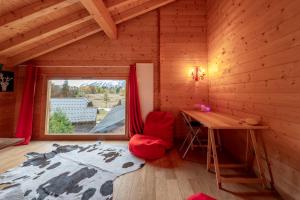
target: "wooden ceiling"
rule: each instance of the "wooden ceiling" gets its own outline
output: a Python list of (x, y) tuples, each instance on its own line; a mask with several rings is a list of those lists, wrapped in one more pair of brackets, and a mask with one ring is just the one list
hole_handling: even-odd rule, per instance
[(121, 23), (175, 1), (176, 0), (21, 0), (0, 0), (0, 58), (5, 59), (9, 65), (17, 65), (72, 43), (81, 39), (99, 32), (104, 31), (107, 36), (112, 39), (117, 39), (117, 24)]

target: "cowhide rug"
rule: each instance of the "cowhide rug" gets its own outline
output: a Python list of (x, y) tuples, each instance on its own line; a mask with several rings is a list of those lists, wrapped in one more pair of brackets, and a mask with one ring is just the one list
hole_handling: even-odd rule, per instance
[(28, 160), (18, 167), (8, 171), (0, 175), (0, 184), (5, 184), (4, 188), (0, 190), (0, 200), (22, 200), (24, 199), (39, 200), (65, 199), (68, 200), (90, 200), (94, 199), (101, 200), (111, 200), (113, 195), (113, 180), (120, 175), (136, 170), (143, 166), (144, 161), (133, 156), (126, 147), (97, 143), (88, 145), (70, 145), (60, 146), (55, 144), (56, 149), (48, 153), (31, 153), (27, 154)]

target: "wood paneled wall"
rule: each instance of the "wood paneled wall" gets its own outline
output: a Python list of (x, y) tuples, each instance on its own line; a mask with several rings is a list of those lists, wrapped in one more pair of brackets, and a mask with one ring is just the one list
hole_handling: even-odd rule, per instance
[[(264, 123), (269, 125), (271, 130), (262, 133), (265, 142), (271, 159), (273, 172), (276, 186), (284, 197), (297, 199), (300, 195), (300, 90), (300, 31), (300, 2), (293, 0), (263, 0), (259, 1), (243, 0), (179, 0), (165, 7), (119, 25), (119, 40), (110, 40), (102, 33), (94, 35), (51, 53), (40, 57), (35, 60), (38, 65), (53, 66), (97, 66), (128, 65), (135, 62), (152, 62), (155, 66), (155, 108), (172, 112), (177, 116), (180, 108), (191, 108), (197, 103), (210, 103), (214, 110), (224, 112), (243, 117), (248, 116), (261, 116)], [(0, 137), (13, 135), (22, 89), (22, 68), (17, 75), (17, 93), (7, 94), (0, 94)], [(230, 135), (222, 138), (226, 148), (238, 157), (243, 152), (242, 148), (245, 141), (242, 135), (236, 136)], [(208, 67), (209, 75), (209, 85), (207, 77), (204, 81), (196, 82), (192, 80), (191, 75), (192, 66)], [(177, 117), (177, 131), (179, 135), (182, 130), (181, 120)], [(37, 124), (34, 129), (36, 133), (43, 131), (41, 125)], [(43, 96), (43, 91), (40, 87), (37, 94), (38, 98)], [(61, 68), (61, 73), (66, 73), (69, 69)], [(42, 73), (51, 73), (45, 69)], [(40, 113), (36, 113), (35, 118), (39, 117)], [(14, 108), (15, 101), (17, 106)]]
[[(14, 133), (15, 121), (15, 110), (16, 96), (16, 92), (14, 91), (15, 92), (2, 93), (1, 91), (0, 96), (0, 137), (12, 137)], [(6, 60), (0, 57), (0, 63), (4, 65), (3, 70), (11, 71), (15, 72), (15, 68), (6, 65)], [(16, 80), (17, 78), (15, 73), (15, 78), (14, 83), (16, 86)]]
[(138, 17), (122, 24), (118, 25), (118, 39), (114, 40), (109, 39), (104, 33), (99, 33), (81, 40), (65, 47), (40, 57), (34, 60), (37, 65), (54, 66), (120, 66), (129, 65), (137, 62), (141, 63), (145, 63), (149, 62), (154, 63), (155, 93), (154, 101), (156, 110), (159, 108), (159, 78), (158, 53), (159, 49), (158, 28), (158, 11), (153, 11), (140, 17)]
[(113, 40), (109, 38), (102, 32), (81, 40), (75, 43), (42, 56), (35, 59), (37, 65), (57, 66), (61, 65), (72, 66), (101, 66), (108, 65), (106, 66), (122, 65), (122, 66), (130, 64), (134, 62), (157, 62), (158, 39), (157, 34), (158, 27), (157, 22), (157, 11), (153, 11), (144, 15), (118, 25), (118, 39)]
[[(177, 0), (177, 1), (162, 8), (118, 25), (118, 40), (110, 40), (103, 33), (99, 33), (40, 57), (34, 60), (37, 65), (58, 67), (63, 66), (122, 66), (131, 64), (137, 62), (149, 62), (154, 63), (154, 79), (155, 84), (154, 89), (154, 103), (155, 109), (160, 109), (173, 112), (177, 116), (179, 108), (191, 108), (196, 103), (208, 101), (208, 91), (207, 80), (204, 81), (194, 82), (191, 77), (191, 68), (196, 65), (202, 65), (205, 69), (207, 65), (206, 16), (205, 0)], [(22, 92), (22, 81), (24, 77), (24, 70), (20, 68), (17, 90), (16, 112), (15, 121), (17, 118)], [(3, 116), (3, 123), (6, 124), (5, 120), (11, 120)], [(160, 85), (160, 79), (164, 80)], [(11, 108), (9, 112), (15, 112)], [(179, 125), (182, 120), (178, 119)], [(162, 94), (160, 96), (160, 90), (162, 90)], [(5, 101), (12, 102), (9, 100), (2, 100)]]
[[(285, 198), (300, 199), (300, 96), (300, 9), (300, 1), (288, 0), (283, 1), (277, 0), (263, 0), (259, 1), (245, 0), (230, 1), (226, 0), (208, 0), (208, 44), (209, 76), (209, 101), (213, 109), (239, 116), (261, 116), (265, 124), (269, 125), (271, 130), (262, 133), (272, 164), (276, 187)], [(228, 135), (231, 137), (223, 137), (226, 147), (239, 158), (245, 139), (241, 136)]]
[[(173, 112), (177, 117), (177, 132), (179, 136), (183, 130), (182, 121), (177, 112), (182, 108), (191, 108), (197, 103), (208, 103), (208, 84), (207, 77), (205, 80), (196, 82), (192, 80), (191, 71), (194, 66), (200, 66), (207, 70), (206, 7), (206, 0), (177, 0), (176, 2), (119, 25), (118, 30), (118, 40), (110, 40), (102, 33), (96, 34), (60, 49), (40, 57), (33, 61), (40, 66), (51, 66), (55, 67), (64, 66), (122, 66), (131, 64), (137, 62), (149, 62), (154, 63), (154, 90), (154, 108)], [(17, 111), (19, 102), (17, 99)]]
[(0, 137), (12, 137), (14, 133), (15, 117), (15, 94), (14, 92), (12, 93), (0, 93)]
[(160, 76), (161, 106), (161, 110), (173, 112), (177, 117), (176, 130), (179, 138), (182, 131), (182, 120), (178, 113), (179, 109), (184, 108), (193, 108), (194, 104), (199, 103), (208, 103), (208, 88), (207, 79), (196, 82), (192, 80), (191, 72), (194, 66), (200, 66), (207, 70), (207, 63), (206, 14), (206, 0), (180, 0), (165, 7), (160, 9)]
[[(179, 0), (174, 3), (168, 5), (156, 11), (151, 12), (142, 16), (119, 25), (118, 29), (119, 31), (117, 40), (110, 40), (102, 33), (97, 34), (82, 40), (56, 51), (35, 59), (36, 65), (55, 66), (91, 66), (128, 65), (135, 62), (150, 62), (154, 63), (154, 79), (155, 87), (154, 108), (172, 112), (177, 116), (180, 108), (192, 108), (194, 104), (202, 102), (207, 104), (208, 100), (208, 87), (207, 80), (196, 82), (192, 80), (191, 71), (193, 66), (201, 66), (206, 69), (207, 65), (206, 15), (206, 0)], [(178, 118), (178, 132), (181, 132), (181, 119)]]

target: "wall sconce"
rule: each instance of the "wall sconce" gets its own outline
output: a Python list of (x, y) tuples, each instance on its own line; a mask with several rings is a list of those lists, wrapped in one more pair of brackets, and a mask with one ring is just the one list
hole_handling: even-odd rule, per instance
[(198, 81), (199, 79), (203, 80), (206, 74), (205, 75), (205, 71), (204, 69), (197, 66), (195, 67), (194, 68), (192, 73), (192, 77), (194, 81)]

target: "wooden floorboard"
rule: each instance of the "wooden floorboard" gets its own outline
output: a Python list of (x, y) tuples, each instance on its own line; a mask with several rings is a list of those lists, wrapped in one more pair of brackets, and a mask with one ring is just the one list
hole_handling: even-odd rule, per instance
[(24, 139), (22, 138), (0, 138), (0, 150), (5, 148), (9, 146), (14, 146), (12, 145), (18, 144), (24, 141)]
[[(185, 200), (190, 194), (201, 192), (205, 193), (220, 200), (226, 199), (231, 200), (251, 199), (256, 200), (265, 199), (281, 199), (280, 197), (268, 191), (265, 191), (258, 185), (226, 184), (224, 188), (227, 190), (217, 190), (215, 175), (206, 171), (205, 157), (205, 153), (199, 154), (199, 161), (193, 159), (193, 161), (185, 161), (180, 158), (176, 150), (173, 150), (165, 157), (159, 160), (146, 163), (145, 167), (137, 171), (119, 177), (114, 183), (114, 200)], [(92, 143), (90, 142), (77, 142), (73, 141), (63, 142), (34, 141), (30, 145), (24, 146), (15, 146), (6, 148), (0, 151), (0, 173), (17, 166), (27, 159), (23, 156), (29, 152), (46, 152), (52, 149), (52, 143), (65, 144), (75, 144)], [(126, 146), (126, 142), (105, 142), (108, 143), (122, 143)]]

